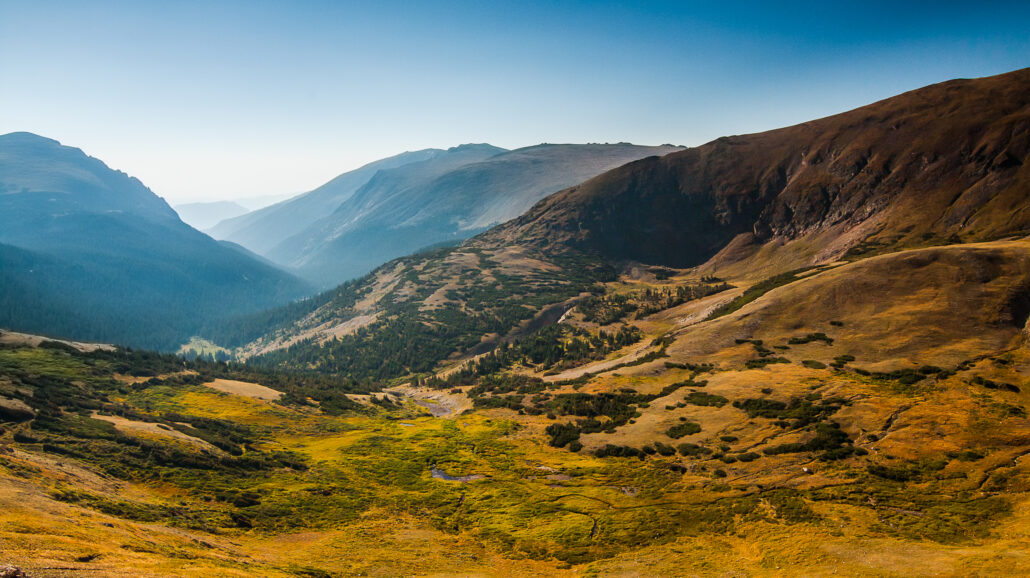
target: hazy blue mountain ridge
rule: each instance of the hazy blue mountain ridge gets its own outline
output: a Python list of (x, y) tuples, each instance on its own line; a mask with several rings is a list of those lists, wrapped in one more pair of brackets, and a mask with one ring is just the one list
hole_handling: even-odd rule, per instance
[[(278, 263), (293, 268), (303, 277), (321, 285), (330, 285), (359, 276), (387, 261), (431, 245), (461, 241), (497, 224), (518, 216), (548, 194), (579, 183), (605, 171), (643, 157), (666, 154), (681, 149), (670, 145), (649, 147), (621, 143), (580, 145), (546, 144), (509, 151), (483, 145), (465, 145), (448, 150), (448, 155), (377, 174), (331, 214), (273, 248), (266, 256)], [(497, 152), (469, 162), (461, 162), (491, 149)]]
[(226, 219), (209, 228), (209, 232), (213, 237), (238, 243), (259, 254), (265, 254), (284, 239), (298, 233), (318, 220), (331, 213), (379, 171), (398, 167), (406, 164), (428, 160), (445, 151), (438, 149), (425, 149), (420, 151), (407, 152), (373, 162), (338, 176), (316, 189), (242, 215)]
[(227, 317), (281, 304), (307, 294), (311, 289), (298, 279), (235, 248), (227, 247), (182, 222), (170, 206), (135, 179), (108, 167), (102, 162), (52, 140), (24, 132), (0, 136), (0, 231), (3, 300), (0, 309), (0, 326), (80, 339), (102, 340), (153, 348), (173, 348), (205, 325)]

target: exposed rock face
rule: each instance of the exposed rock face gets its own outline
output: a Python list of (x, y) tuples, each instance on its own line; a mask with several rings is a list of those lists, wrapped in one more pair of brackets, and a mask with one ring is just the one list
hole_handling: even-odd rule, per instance
[(19, 568), (14, 566), (8, 565), (0, 566), (0, 578), (29, 578), (29, 575)]
[(0, 421), (18, 422), (32, 419), (35, 415), (35, 410), (20, 400), (5, 398), (0, 397)]

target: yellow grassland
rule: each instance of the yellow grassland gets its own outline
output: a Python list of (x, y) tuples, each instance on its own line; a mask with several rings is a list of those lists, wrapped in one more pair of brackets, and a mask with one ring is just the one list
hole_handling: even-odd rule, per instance
[[(580, 453), (549, 447), (544, 429), (555, 421), (505, 409), (473, 410), (462, 393), (436, 399), (454, 406), (446, 417), (430, 417), (415, 402), (424, 392), (400, 386), (407, 409), (338, 417), (287, 407), (237, 388), (152, 388), (126, 395), (125, 401), (149, 409), (230, 420), (259, 432), (261, 449), (281, 449), (302, 456), (309, 470), (275, 472), (247, 487), (283, 517), (253, 530), (225, 525), (209, 532), (168, 521), (143, 523), (53, 497), (73, 488), (107, 499), (157, 506), (220, 510), (200, 489), (185, 489), (167, 481), (127, 482), (106, 477), (84, 463), (14, 449), (0, 455), (0, 563), (16, 564), (36, 576), (244, 576), (349, 575), (388, 576), (794, 576), (978, 576), (1030, 575), (1030, 419), (1012, 409), (1030, 405), (1030, 355), (1025, 328), (1008, 318), (1011, 295), (1030, 280), (1030, 241), (1021, 240), (905, 251), (828, 268), (771, 291), (730, 315), (705, 321), (709, 312), (764, 276), (764, 269), (736, 270), (713, 261), (703, 273), (725, 276), (739, 288), (633, 321), (647, 337), (606, 360), (564, 372), (557, 379), (595, 374), (583, 383), (562, 385), (550, 393), (602, 393), (627, 388), (649, 394), (692, 377), (705, 386), (681, 389), (638, 408), (639, 416), (613, 433), (584, 434)], [(811, 431), (786, 429), (727, 404), (721, 407), (681, 404), (691, 390), (737, 400), (846, 399), (833, 419), (867, 455), (822, 462), (812, 453), (786, 453), (730, 463), (707, 457), (596, 458), (590, 451), (608, 444), (694, 443), (738, 454), (811, 438)], [(955, 373), (906, 385), (872, 374), (805, 367), (804, 359), (828, 364), (841, 355), (855, 356), (847, 367), (883, 372), (935, 365)], [(906, 485), (868, 476), (867, 466), (916, 467), (944, 459), (931, 473)], [(966, 526), (961, 503), (991, 498), (1005, 500), (1007, 512)], [(615, 368), (652, 349), (652, 338), (672, 335), (665, 359)], [(755, 344), (737, 339), (755, 339), (789, 362), (748, 369), (745, 362), (759, 358)], [(674, 440), (664, 433), (683, 419), (699, 424), (702, 431)], [(629, 279), (624, 291), (674, 284), (699, 273), (686, 272), (661, 284)], [(789, 344), (790, 338), (822, 331), (834, 341)], [(452, 476), (483, 476), (467, 483), (433, 479), (432, 466)], [(700, 374), (665, 363), (713, 363), (714, 370)], [(983, 388), (975, 377), (1019, 386), (1020, 392)], [(163, 435), (118, 423), (128, 435)], [(755, 258), (788, 260), (771, 247)], [(948, 458), (967, 450), (983, 452), (980, 459)]]

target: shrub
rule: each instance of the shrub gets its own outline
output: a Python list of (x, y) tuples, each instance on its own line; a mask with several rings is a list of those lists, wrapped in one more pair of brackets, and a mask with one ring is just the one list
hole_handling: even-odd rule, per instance
[(666, 435), (672, 438), (677, 439), (682, 437), (700, 432), (701, 428), (699, 424), (687, 421), (673, 426), (666, 431)]
[(708, 406), (721, 407), (730, 401), (723, 396), (694, 391), (696, 392), (691, 392), (683, 399), (686, 403), (699, 406)]
[(833, 343), (833, 339), (829, 337), (824, 333), (820, 332), (816, 333), (811, 333), (801, 337), (793, 337), (788, 340), (788, 344), (804, 344), (816, 341), (822, 341), (829, 345)]
[(762, 368), (768, 365), (775, 364), (788, 364), (792, 362), (784, 357), (766, 357), (764, 358), (747, 360), (745, 364), (747, 369), (755, 369)]
[(580, 428), (570, 422), (563, 424), (558, 423), (549, 425), (544, 432), (551, 437), (549, 444), (556, 447), (562, 447), (569, 443), (578, 439), (581, 432)]
[(965, 450), (954, 456), (961, 461), (977, 461), (984, 458), (986, 455), (984, 452), (975, 450)]
[(627, 446), (619, 446), (611, 444), (607, 444), (594, 452), (597, 457), (637, 457), (642, 459), (646, 456), (641, 450)]
[(30, 444), (39, 442), (40, 441), (36, 438), (21, 432), (15, 432), (13, 436), (13, 441), (20, 443), (26, 443)]
[(843, 354), (845, 355), (836, 356), (833, 363), (831, 363), (831, 366), (838, 369), (842, 368), (850, 362), (855, 361), (855, 356), (848, 354)]
[(815, 369), (824, 369), (827, 367), (824, 363), (814, 360), (803, 360), (801, 364), (805, 367)]
[(659, 454), (666, 457), (670, 456), (675, 455), (676, 449), (671, 446), (664, 444), (660, 442), (655, 442), (654, 444), (656, 452)]
[(689, 457), (693, 456), (708, 455), (712, 453), (711, 449), (692, 443), (684, 443), (677, 446), (678, 452), (683, 456)]
[(877, 465), (869, 465), (866, 470), (871, 474), (883, 478), (895, 481), (903, 482), (912, 480), (915, 476), (915, 472), (908, 468)]
[(1017, 393), (1021, 391), (1019, 387), (1011, 384), (984, 379), (982, 376), (977, 376), (972, 379), (971, 383), (977, 385), (990, 389), (1001, 390)]

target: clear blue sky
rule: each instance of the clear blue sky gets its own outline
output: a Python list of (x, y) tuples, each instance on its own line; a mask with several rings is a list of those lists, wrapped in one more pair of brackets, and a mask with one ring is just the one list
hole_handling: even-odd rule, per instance
[(984, 76), (1030, 66), (1030, 2), (896, 2), (824, 0), (820, 2), (634, 2), (454, 1), (284, 2), (246, 1), (64, 2), (0, 0), (0, 134), (22, 129), (58, 139), (135, 176), (172, 202), (302, 192), (365, 162), (407, 150), (483, 141), (510, 148), (545, 142), (616, 142), (700, 144), (722, 135), (760, 131), (838, 112), (928, 84), (958, 77)]

